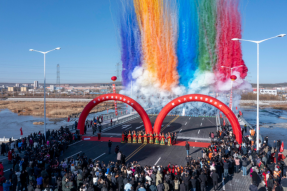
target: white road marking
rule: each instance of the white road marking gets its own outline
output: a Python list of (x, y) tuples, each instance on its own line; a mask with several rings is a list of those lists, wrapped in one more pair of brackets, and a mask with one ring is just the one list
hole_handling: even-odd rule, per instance
[(7, 157), (0, 160), (1, 161), (9, 158)]
[(199, 129), (198, 133), (199, 135), (200, 131)]
[(185, 126), (187, 123), (186, 121)]
[(182, 129), (178, 132), (180, 133), (182, 130)]
[(124, 129), (132, 125), (130, 124), (128, 125), (122, 125), (122, 129)]
[(204, 119), (205, 118), (201, 119), (204, 120)]
[(95, 160), (99, 158), (105, 154), (104, 152), (103, 154), (102, 154), (94, 159), (92, 160)]
[(145, 125), (141, 125), (141, 126), (135, 128), (138, 129), (139, 129)]
[(153, 165), (158, 165), (156, 164), (160, 161), (161, 157), (156, 161), (157, 162)]
[(190, 118), (189, 119), (190, 121)]
[(68, 145), (70, 146), (76, 144), (80, 142), (83, 142), (81, 141), (83, 140), (79, 141), (75, 143)]
[(82, 152), (82, 151), (79, 152), (74, 154), (68, 157), (65, 158), (69, 158)]
[(202, 126), (202, 122), (201, 125), (199, 126)]

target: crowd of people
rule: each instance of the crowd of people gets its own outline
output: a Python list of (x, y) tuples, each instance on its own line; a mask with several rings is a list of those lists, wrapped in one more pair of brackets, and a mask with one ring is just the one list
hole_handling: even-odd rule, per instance
[[(253, 134), (243, 137), (243, 144), (238, 144), (232, 131), (228, 126), (224, 126), (216, 133), (211, 132), (210, 136), (212, 140), (210, 146), (206, 148), (202, 148), (202, 156), (194, 159), (189, 153), (190, 147), (187, 141), (185, 147), (187, 153), (185, 165), (171, 164), (164, 166), (160, 165), (144, 166), (135, 161), (129, 162), (125, 162), (125, 156), (118, 145), (115, 148), (115, 161), (110, 161), (106, 163), (102, 161), (89, 159), (84, 153), (76, 155), (76, 158), (58, 159), (65, 151), (70, 143), (79, 138), (77, 134), (72, 134), (68, 129), (62, 128), (58, 131), (47, 132), (47, 141), (45, 141), (44, 135), (40, 133), (35, 133), (21, 140), (1, 144), (1, 155), (7, 155), (9, 161), (14, 166), (7, 172), (5, 172), (7, 179), (3, 176), (3, 165), (0, 163), (0, 190), (9, 191), (23, 190), (34, 191), (71, 191), (75, 190), (86, 191), (173, 191), (205, 191), (211, 187), (215, 190), (220, 190), (221, 181), (228, 181), (232, 174), (243, 172), (243, 176), (247, 176), (249, 171), (252, 182), (249, 188), (252, 191), (257, 191), (260, 183), (265, 184), (267, 191), (281, 191), (287, 189), (287, 185), (286, 170), (284, 161), (284, 157), (280, 151), (281, 143), (280, 139), (272, 144), (268, 142), (268, 137), (265, 137), (259, 151), (256, 151), (255, 137)], [(144, 132), (134, 132), (130, 133), (123, 133), (125, 141), (129, 142), (129, 138), (136, 136), (138, 142), (139, 134), (143, 134), (143, 139), (140, 140), (144, 142)], [(152, 142), (169, 139), (172, 141), (172, 134), (162, 135), (160, 140), (158, 135), (154, 135)], [(176, 134), (173, 134), (173, 141), (176, 141)], [(108, 146), (110, 149), (112, 144), (109, 140)], [(242, 130), (247, 132), (247, 128)]]
[(70, 143), (80, 140), (80, 135), (73, 133), (67, 128), (62, 127), (58, 130), (46, 131), (46, 140), (43, 133), (40, 132), (31, 134), (27, 137), (13, 141), (11, 140), (7, 143), (2, 143), (0, 147), (2, 156), (7, 156), (8, 163), (12, 164), (12, 168), (5, 172), (6, 177), (4, 175), (2, 162), (0, 162), (0, 191), (32, 190), (50, 190), (50, 185), (56, 181), (54, 174), (59, 171), (59, 166), (64, 166), (65, 161), (60, 161), (60, 157), (65, 151)]

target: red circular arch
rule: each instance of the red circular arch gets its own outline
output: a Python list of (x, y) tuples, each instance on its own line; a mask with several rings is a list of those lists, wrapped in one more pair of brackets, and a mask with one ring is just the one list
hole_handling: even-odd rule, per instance
[(134, 100), (127, 96), (115, 93), (109, 93), (111, 94), (106, 94), (99, 96), (95, 98), (86, 105), (80, 116), (77, 129), (81, 130), (80, 131), (80, 134), (84, 134), (84, 128), (86, 119), (90, 111), (97, 105), (102, 102), (111, 100), (120, 101), (125, 103), (129, 105), (135, 109), (138, 113), (143, 121), (146, 133), (147, 132), (148, 133), (153, 132), (152, 126), (149, 118), (147, 114), (140, 104), (138, 103)]
[(224, 103), (220, 101), (215, 98), (205, 95), (199, 94), (188, 94), (190, 95), (186, 95), (176, 98), (167, 104), (161, 111), (158, 115), (155, 122), (154, 127), (154, 133), (158, 133), (160, 132), (163, 121), (166, 116), (172, 109), (181, 104), (188, 102), (196, 102), (194, 101), (207, 103), (217, 108), (225, 114), (230, 122), (233, 129), (234, 134), (238, 143), (241, 144), (242, 142), (242, 134), (240, 125), (236, 117), (229, 107), (224, 104)]

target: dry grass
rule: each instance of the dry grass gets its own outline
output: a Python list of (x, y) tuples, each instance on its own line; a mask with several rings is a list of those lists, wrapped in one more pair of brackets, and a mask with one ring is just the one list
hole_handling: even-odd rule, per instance
[(33, 125), (44, 125), (44, 122), (33, 122)]
[(275, 109), (287, 110), (287, 104), (280, 104), (276, 105), (268, 105), (271, 107)]
[[(254, 92), (248, 92), (250, 93), (243, 94), (241, 95), (241, 99), (244, 100), (257, 100), (257, 94), (252, 93)], [(280, 97), (272, 95), (262, 94), (260, 94), (259, 97), (260, 100), (280, 100)]]
[[(89, 102), (47, 102), (46, 105), (46, 112), (47, 117), (52, 118), (67, 118), (68, 116), (75, 115), (79, 115), (87, 104)], [(22, 115), (43, 116), (44, 114), (44, 104), (41, 102), (24, 102), (4, 101), (0, 101), (0, 109), (8, 109), (15, 113), (18, 113), (18, 115)], [(113, 103), (109, 102), (105, 102), (98, 105), (94, 108), (93, 108), (91, 112), (98, 112), (103, 111), (107, 109), (111, 109), (114, 107)]]
[[(274, 104), (264, 105), (260, 105), (260, 108), (270, 108), (283, 110), (287, 110), (287, 104), (285, 103), (283, 104)], [(256, 105), (255, 101), (254, 103), (241, 103), (240, 106), (256, 106)]]

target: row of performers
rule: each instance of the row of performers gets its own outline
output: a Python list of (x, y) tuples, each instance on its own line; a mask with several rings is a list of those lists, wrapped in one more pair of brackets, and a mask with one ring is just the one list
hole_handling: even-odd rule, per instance
[(166, 137), (164, 134), (165, 133), (159, 134), (156, 133), (152, 134), (153, 133), (147, 134), (146, 132), (138, 131), (140, 132), (133, 131), (129, 131), (129, 133), (128, 134), (123, 132), (122, 135), (121, 143), (137, 143), (152, 144), (156, 144), (172, 146), (172, 137), (170, 133), (168, 133)]

